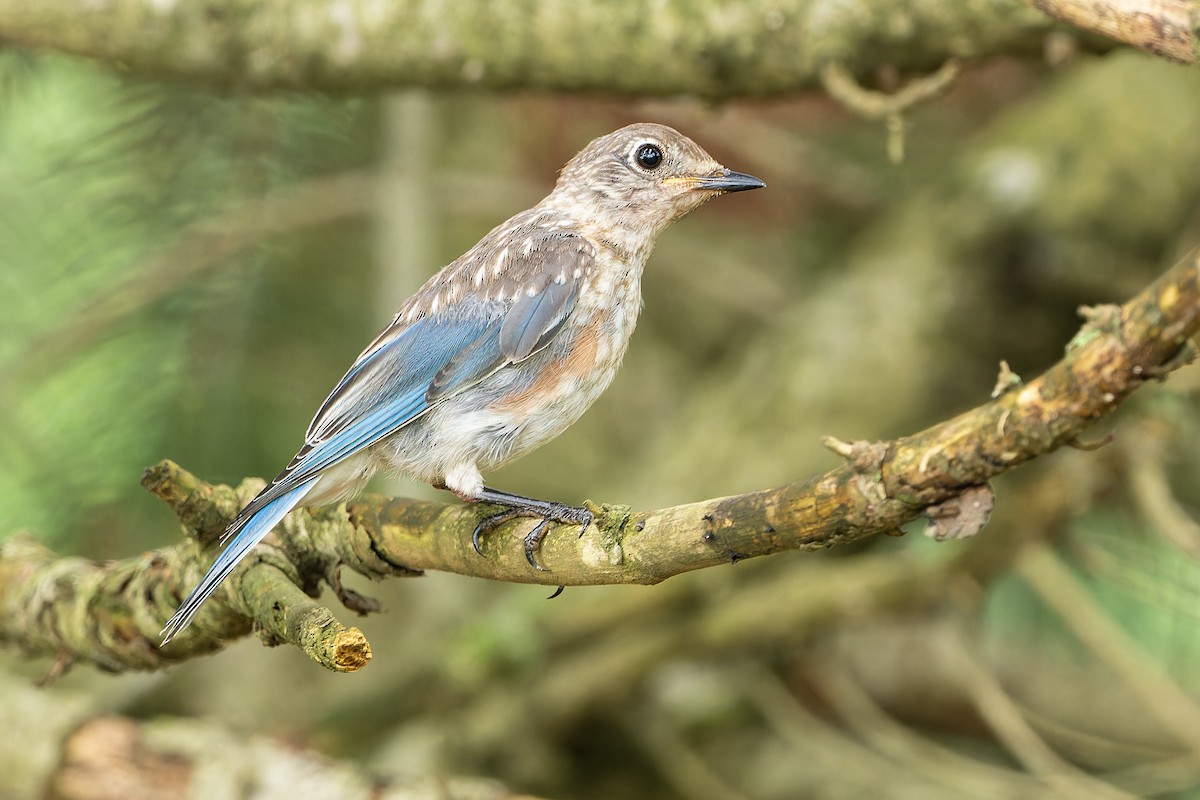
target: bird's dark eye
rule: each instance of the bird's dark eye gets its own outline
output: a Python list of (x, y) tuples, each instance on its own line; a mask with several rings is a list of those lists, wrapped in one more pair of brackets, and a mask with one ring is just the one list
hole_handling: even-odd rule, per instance
[(662, 153), (660, 148), (656, 145), (647, 143), (642, 145), (636, 150), (635, 159), (638, 165), (645, 169), (650, 170), (656, 169), (662, 163)]

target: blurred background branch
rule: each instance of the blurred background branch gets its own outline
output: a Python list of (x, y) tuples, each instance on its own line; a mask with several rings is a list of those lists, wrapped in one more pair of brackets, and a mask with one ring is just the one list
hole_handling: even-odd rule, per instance
[(530, 795), (514, 793), (496, 782), (477, 778), (383, 776), (349, 762), (334, 762), (309, 749), (264, 737), (243, 738), (234, 731), (198, 721), (149, 722), (113, 716), (98, 716), (81, 722), (62, 743), (62, 759), (47, 776), (46, 800), (128, 800), (132, 798), (169, 798), (189, 796), (234, 797), (247, 785), (262, 787), (276, 796), (289, 794), (300, 797), (365, 798), (377, 800), (537, 800)]
[[(595, 1), (573, 3), (569, 10), (552, 0), (533, 3), (507, 0), (457, 4), (452, 11), (417, 0), (379, 4), (360, 0), (323, 0), (296, 5), (240, 0), (209, 0), (203, 4), (165, 4), (151, 0), (118, 0), (101, 4), (81, 4), (72, 0), (1, 0), (0, 37), (19, 46), (45, 48), (124, 64), (140, 73), (253, 90), (300, 88), (354, 93), (406, 86), (610, 91), (647, 96), (686, 94), (715, 99), (779, 94), (817, 85), (819, 66), (833, 59), (850, 63), (856, 72), (867, 73), (882, 65), (917, 69), (937, 65), (954, 56), (978, 58), (997, 54), (1038, 53), (1052, 22), (1018, 0), (949, 4), (935, 0), (828, 2), (821, 0), (719, 0), (702, 4), (672, 0), (652, 6)], [(521, 31), (521, 36), (497, 37), (500, 30)]]
[[(1026, 3), (1052, 18), (1180, 62), (1194, 63), (1197, 50), (1195, 10), (1186, 0), (1025, 0), (990, 0), (984, 3), (944, 4), (935, 0), (829, 3), (818, 0), (711, 2), (699, 6), (679, 0), (657, 4), (652, 11), (635, 4), (617, 7), (597, 1), (577, 3), (564, 15), (553, 2), (525, 3), (508, 0), (457, 6), (452, 14), (430, 11), (421, 0), (375, 5), (359, 0), (324, 0), (299, 7), (242, 0), (211, 0), (202, 6), (164, 4), (150, 0), (124, 0), (83, 6), (71, 0), (0, 1), (0, 36), (18, 46), (44, 48), (125, 64), (141, 73), (254, 90), (300, 88), (339, 92), (377, 91), (385, 88), (474, 86), (495, 89), (604, 90), (647, 96), (680, 94), (716, 98), (771, 95), (818, 85), (827, 63), (849, 64), (861, 75), (881, 67), (921, 70), (950, 59), (1038, 52), (1051, 24)], [(526, 31), (520, 44), (489, 35), (504, 28)], [(619, 52), (624, 69), (614, 70), (613, 54)]]

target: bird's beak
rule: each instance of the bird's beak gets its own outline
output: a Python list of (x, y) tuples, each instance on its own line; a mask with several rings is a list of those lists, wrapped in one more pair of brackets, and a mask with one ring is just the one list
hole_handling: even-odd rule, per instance
[(760, 179), (750, 175), (722, 168), (711, 175), (674, 177), (665, 179), (662, 184), (669, 185), (685, 185), (688, 189), (723, 192), (735, 192), (763, 188), (767, 185)]

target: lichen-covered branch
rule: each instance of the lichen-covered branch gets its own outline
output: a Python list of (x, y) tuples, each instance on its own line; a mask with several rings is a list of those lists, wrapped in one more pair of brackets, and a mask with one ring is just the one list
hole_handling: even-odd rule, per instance
[(1133, 45), (1153, 54), (1183, 63), (1194, 63), (1200, 59), (1200, 6), (1191, 0), (1028, 0), (1032, 5), (1052, 17), (1075, 26), (1123, 43)]
[(496, 89), (595, 90), (643, 95), (689, 94), (711, 98), (771, 95), (817, 85), (820, 65), (835, 60), (862, 74), (882, 65), (919, 69), (934, 67), (951, 57), (977, 57), (997, 53), (1040, 52), (1042, 35), (1055, 23), (1018, 0), (985, 0), (952, 4), (942, 0), (666, 0), (652, 5), (588, 0), (566, 3), (555, 0), (476, 0), (451, 4), (421, 0), (308, 0), (206, 0), (202, 3), (155, 0), (109, 0), (89, 3), (76, 0), (0, 0), (0, 40), (14, 45), (49, 49), (115, 62), (138, 73), (259, 90), (298, 88), (335, 92), (362, 92), (391, 87), (481, 86)]
[(184, 543), (132, 559), (98, 564), (79, 559), (59, 559), (26, 538), (13, 539), (0, 550), (0, 639), (31, 653), (85, 660), (113, 670), (154, 668), (217, 648), (257, 626), (267, 642), (291, 642), (328, 668), (351, 672), (370, 660), (370, 647), (357, 629), (347, 629), (309, 598), (327, 581), (347, 607), (360, 612), (374, 610), (371, 600), (342, 588), (338, 575), (343, 566), (374, 579), (434, 569), (516, 582), (573, 585), (655, 583), (682, 572), (787, 550), (820, 548), (893, 531), (925, 514), (943, 535), (970, 535), (983, 524), (990, 501), (986, 482), (1009, 468), (1070, 443), (1147, 380), (1161, 378), (1194, 355), (1190, 339), (1200, 327), (1200, 258), (1193, 254), (1126, 304), (1085, 309), (1088, 320), (1059, 363), (1028, 384), (1014, 384), (994, 400), (920, 433), (885, 443), (834, 443), (849, 463), (810, 480), (772, 489), (647, 512), (597, 505), (597, 523), (579, 538), (571, 525), (552, 532), (543, 546), (544, 573), (528, 568), (519, 539), (529, 523), (511, 523), (486, 541), (482, 558), (471, 549), (471, 532), (486, 508), (367, 496), (333, 509), (294, 512), (210, 601), (187, 634), (165, 649), (156, 647), (158, 630), (215, 554), (217, 538), (240, 506), (262, 486), (250, 479), (237, 489), (207, 485), (168, 461), (148, 471), (142, 483), (176, 511), (190, 537)]
[(204, 3), (123, 0), (87, 4), (73, 0), (0, 0), (0, 43), (65, 52), (115, 62), (140, 73), (253, 90), (308, 89), (330, 92), (361, 92), (400, 87), (474, 87), (616, 92), (648, 96), (683, 94), (712, 98), (773, 95), (819, 85), (829, 64), (862, 75), (882, 66), (926, 70), (953, 58), (1040, 52), (1042, 38), (1057, 20), (1176, 61), (1196, 62), (1200, 14), (1188, 0), (988, 0), (949, 4), (941, 0), (708, 0), (667, 0), (651, 7), (591, 0), (564, 5), (553, 0), (479, 0), (448, 6), (423, 0), (320, 0), (299, 4), (276, 0), (208, 0)]

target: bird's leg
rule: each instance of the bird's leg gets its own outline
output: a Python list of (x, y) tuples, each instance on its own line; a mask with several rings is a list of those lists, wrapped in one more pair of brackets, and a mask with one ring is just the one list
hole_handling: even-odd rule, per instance
[(593, 513), (585, 508), (571, 506), (556, 502), (539, 500), (483, 487), (472, 500), (506, 507), (505, 511), (486, 517), (479, 522), (472, 536), (472, 544), (481, 556), (480, 540), (482, 536), (489, 533), (502, 524), (518, 517), (531, 517), (542, 519), (525, 537), (524, 542), (527, 561), (537, 570), (545, 570), (537, 560), (536, 555), (545, 536), (550, 522), (573, 523), (581, 525), (581, 537), (593, 520)]

